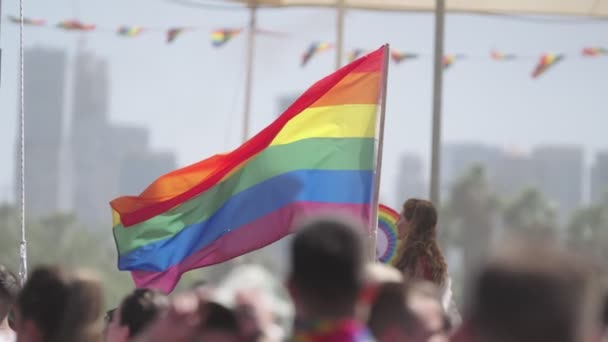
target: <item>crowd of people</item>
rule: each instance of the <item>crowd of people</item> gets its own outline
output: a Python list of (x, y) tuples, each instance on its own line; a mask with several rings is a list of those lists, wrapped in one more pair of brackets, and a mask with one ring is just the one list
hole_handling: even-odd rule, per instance
[(152, 289), (136, 289), (125, 297), (116, 309), (105, 311), (101, 284), (92, 273), (53, 266), (40, 266), (32, 272), (23, 287), (11, 271), (0, 264), (0, 342), (11, 341), (27, 342), (154, 341), (293, 341), (298, 342), (333, 341), (524, 342), (605, 342), (608, 315), (604, 288), (590, 263), (547, 242), (516, 241), (506, 242), (473, 275), (462, 308), (457, 308), (451, 294), (451, 283), (445, 259), (436, 241), (437, 213), (431, 202), (411, 198), (403, 206), (398, 226), (401, 245), (395, 266), (367, 262), (369, 249), (363, 237), (364, 227), (347, 217), (316, 217), (299, 225), (291, 246), (290, 268), (285, 284), (295, 310), (295, 317), (288, 333), (283, 333), (249, 293), (238, 293), (230, 306), (217, 300), (218, 289), (210, 283), (200, 282), (187, 291), (168, 295)]

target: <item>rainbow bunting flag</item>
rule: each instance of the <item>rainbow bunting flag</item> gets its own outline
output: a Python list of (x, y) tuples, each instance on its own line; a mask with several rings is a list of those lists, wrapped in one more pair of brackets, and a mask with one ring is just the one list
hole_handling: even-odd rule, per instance
[(454, 62), (456, 60), (456, 56), (454, 55), (445, 55), (443, 58), (443, 63), (442, 61), (443, 67), (444, 69), (448, 69)]
[(327, 51), (331, 49), (333, 45), (329, 43), (322, 43), (316, 42), (311, 44), (302, 57), (301, 66), (305, 66), (310, 60), (313, 56), (321, 52)]
[(377, 251), (377, 257), (378, 261), (388, 264), (394, 264), (396, 258), (398, 254), (398, 250), (400, 242), (398, 235), (398, 223), (400, 214), (386, 205), (380, 204), (378, 211), (378, 231), (376, 243)]
[(193, 269), (219, 263), (263, 247), (289, 234), (295, 221), (304, 215), (343, 212), (370, 222), (375, 153), (374, 149), (378, 110), (387, 50), (385, 46), (351, 63), (316, 83), (301, 96), (275, 121), (241, 146), (231, 152), (217, 155), (161, 176), (138, 196), (124, 196), (111, 201), (113, 220), (113, 233), (119, 256), (118, 269), (130, 271), (137, 287), (157, 288), (170, 293), (183, 273)]
[(562, 60), (564, 56), (560, 54), (545, 54), (541, 56), (539, 61), (532, 73), (531, 78), (538, 78), (550, 68)]
[[(37, 26), (42, 26), (46, 25), (46, 20), (42, 19), (38, 19), (28, 18), (24, 17), (23, 21), (25, 26), (26, 25)], [(20, 17), (11, 15), (10, 14), (9, 19), (11, 22), (19, 24), (21, 22)]]
[(166, 31), (168, 32), (166, 34), (167, 38), (167, 43), (172, 43), (177, 37), (179, 35), (185, 31), (185, 29), (183, 28), (172, 28)]
[(122, 36), (133, 37), (137, 36), (141, 33), (143, 32), (143, 28), (138, 26), (122, 26), (117, 30), (117, 34)]
[(418, 55), (416, 54), (402, 52), (395, 50), (391, 50), (391, 59), (396, 63), (400, 63), (405, 60), (410, 59), (414, 59), (418, 57)]
[(587, 47), (582, 50), (582, 55), (585, 56), (591, 57), (595, 57), (603, 55), (608, 55), (608, 49), (600, 47)]
[(516, 59), (518, 57), (514, 54), (507, 54), (502, 52), (496, 51), (492, 51), (491, 54), (491, 58), (498, 61), (503, 61)]
[(57, 27), (67, 30), (80, 31), (91, 31), (95, 30), (96, 26), (93, 24), (85, 24), (77, 20), (66, 20), (57, 24)]
[(362, 49), (354, 49), (347, 54), (347, 60), (349, 63), (360, 57), (365, 51)]
[(223, 45), (229, 41), (231, 39), (237, 35), (241, 33), (242, 29), (221, 29), (217, 30), (214, 30), (211, 34), (212, 45), (215, 47), (219, 47)]

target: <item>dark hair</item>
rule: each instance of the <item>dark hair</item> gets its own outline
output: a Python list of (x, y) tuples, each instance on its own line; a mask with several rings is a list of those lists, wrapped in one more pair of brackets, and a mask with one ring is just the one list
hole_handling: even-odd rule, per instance
[(130, 294), (124, 298), (120, 306), (120, 325), (129, 327), (129, 337), (133, 337), (138, 334), (164, 310), (167, 309), (169, 304), (167, 296), (161, 292), (155, 290), (142, 288), (143, 289), (136, 289)]
[(12, 306), (14, 302), (17, 298), (20, 288), (19, 282), (16, 276), (7, 268), (4, 265), (0, 264), (0, 321), (4, 320), (9, 313)]
[(379, 286), (374, 300), (370, 310), (368, 321), (368, 325), (375, 338), (380, 339), (386, 329), (394, 326), (398, 326), (409, 334), (414, 334), (418, 328), (419, 321), (413, 313), (407, 308), (407, 289), (403, 282), (387, 282)]
[(22, 321), (31, 320), (41, 333), (45, 342), (59, 342), (100, 341), (102, 337), (102, 317), (103, 295), (99, 281), (88, 274), (68, 272), (60, 268), (51, 266), (44, 266), (34, 270), (17, 299), (17, 305)]
[(592, 300), (592, 278), (590, 270), (586, 264), (563, 252), (541, 243), (517, 244), (505, 253), (487, 263), (478, 274), (469, 293), (469, 306), (466, 314), (473, 325), (476, 334), (481, 338), (504, 341), (533, 342), (539, 341), (568, 342), (578, 341), (582, 330), (586, 330), (586, 319), (592, 316), (597, 319), (597, 311), (592, 306), (596, 300)]
[(343, 314), (345, 311), (352, 310), (363, 282), (363, 262), (364, 256), (362, 239), (354, 224), (336, 219), (324, 218), (312, 221), (300, 228), (293, 241), (291, 250), (292, 254), (290, 280), (299, 293), (310, 307), (318, 314), (325, 315)]
[(444, 285), (447, 277), (447, 266), (443, 255), (440, 250), (436, 239), (437, 235), (436, 229), (437, 223), (437, 211), (432, 203), (429, 201), (418, 199), (409, 199), (403, 204), (402, 216), (409, 221), (413, 221), (412, 228), (407, 234), (402, 243), (398, 252), (398, 257), (395, 266), (403, 272), (408, 278), (415, 278), (418, 263), (422, 260), (426, 265), (430, 274), (424, 280), (430, 281), (439, 286)]
[(202, 330), (219, 331), (223, 332), (238, 333), (239, 329), (237, 317), (233, 311), (215, 302), (204, 302), (199, 305), (199, 310), (203, 319), (201, 323)]

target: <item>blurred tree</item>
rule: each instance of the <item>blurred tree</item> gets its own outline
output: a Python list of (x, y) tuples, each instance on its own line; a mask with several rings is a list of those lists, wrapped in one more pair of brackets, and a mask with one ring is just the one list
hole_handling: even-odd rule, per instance
[[(105, 291), (107, 307), (115, 307), (122, 297), (134, 287), (127, 272), (119, 272), (116, 266), (116, 252), (114, 248), (110, 231), (106, 230), (104, 235), (85, 228), (75, 220), (73, 216), (59, 213), (37, 220), (26, 221), (26, 232), (29, 272), (38, 265), (47, 264), (60, 264), (69, 268), (77, 267), (91, 269), (98, 273), (102, 281)], [(2, 235), (0, 242), (0, 260), (13, 270), (17, 271), (19, 267), (19, 257), (18, 253), (21, 236), (18, 209), (5, 205), (0, 208), (0, 231)]]
[(608, 196), (605, 196), (602, 202), (587, 208), (583, 208), (574, 213), (572, 218), (567, 228), (567, 242), (570, 247), (594, 257), (597, 261), (603, 264), (608, 258)]
[(521, 192), (503, 208), (503, 220), (507, 232), (528, 235), (533, 235), (537, 237), (555, 237), (558, 228), (555, 209), (544, 195), (536, 189), (526, 189)]
[(499, 201), (489, 188), (483, 168), (476, 165), (453, 185), (448, 202), (441, 208), (440, 225), (440, 237), (445, 245), (458, 248), (462, 253), (462, 267), (461, 278), (466, 279), (466, 275), (470, 273), (482, 259), (491, 241), (494, 224), (499, 208)]

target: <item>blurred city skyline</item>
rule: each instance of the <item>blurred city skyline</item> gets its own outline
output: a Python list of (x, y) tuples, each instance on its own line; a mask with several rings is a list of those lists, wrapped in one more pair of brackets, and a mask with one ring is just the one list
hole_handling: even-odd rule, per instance
[[(162, 33), (149, 33), (133, 39), (118, 37), (109, 32), (71, 33), (51, 28), (29, 28), (25, 29), (25, 46), (59, 49), (66, 55), (66, 65), (76, 64), (79, 47), (107, 61), (107, 116), (111, 124), (141, 127), (149, 131), (150, 149), (175, 153), (178, 165), (183, 166), (238, 146), (240, 141), (245, 49), (245, 37), (241, 35), (220, 49), (212, 49), (206, 30), (184, 34), (170, 46), (166, 44)], [(537, 145), (580, 146), (585, 171), (592, 166), (597, 153), (608, 148), (608, 139), (603, 131), (608, 123), (602, 99), (608, 84), (608, 58), (589, 59), (569, 58), (536, 81), (529, 78), (536, 59), (501, 63), (478, 59), (457, 61), (445, 74), (443, 139), (445, 143), (468, 142), (508, 149), (515, 147), (532, 152)], [(251, 136), (275, 118), (282, 97), (298, 93), (333, 70), (333, 53), (318, 55), (306, 68), (299, 68), (299, 56), (312, 40), (333, 41), (335, 13), (331, 10), (300, 9), (296, 10), (262, 10), (259, 15), (259, 27), (293, 33), (292, 37), (259, 36), (256, 51)], [(496, 17), (448, 15), (446, 29), (446, 53), (469, 53), (476, 56), (485, 55), (492, 49), (528, 55), (555, 52), (579, 53), (582, 47), (591, 45), (608, 46), (608, 22), (514, 20)], [(431, 57), (390, 66), (386, 136), (381, 194), (394, 205), (402, 155), (411, 153), (421, 157), (422, 164), (427, 165), (430, 147), (431, 85)], [(221, 27), (244, 27), (247, 21), (247, 11), (196, 11), (167, 1), (134, 0), (127, 3), (111, 0), (101, 3), (90, 0), (49, 2), (41, 0), (27, 2), (26, 16), (59, 21), (73, 17), (107, 26), (133, 25), (168, 26), (208, 26), (210, 30)], [(433, 15), (351, 11), (346, 18), (346, 48), (373, 48), (388, 41), (394, 48), (432, 54)], [(3, 51), (0, 105), (3, 121), (0, 127), (0, 159), (5, 167), (0, 170), (1, 199), (13, 199), (17, 108), (18, 27), (3, 18), (1, 43)], [(3, 2), (2, 14), (18, 14), (17, 4)], [(74, 74), (65, 72), (66, 88), (74, 87)], [(73, 114), (71, 104), (62, 109), (67, 117)], [(26, 135), (36, 133), (26, 127)], [(66, 99), (64, 103), (69, 104), (75, 99)]]

